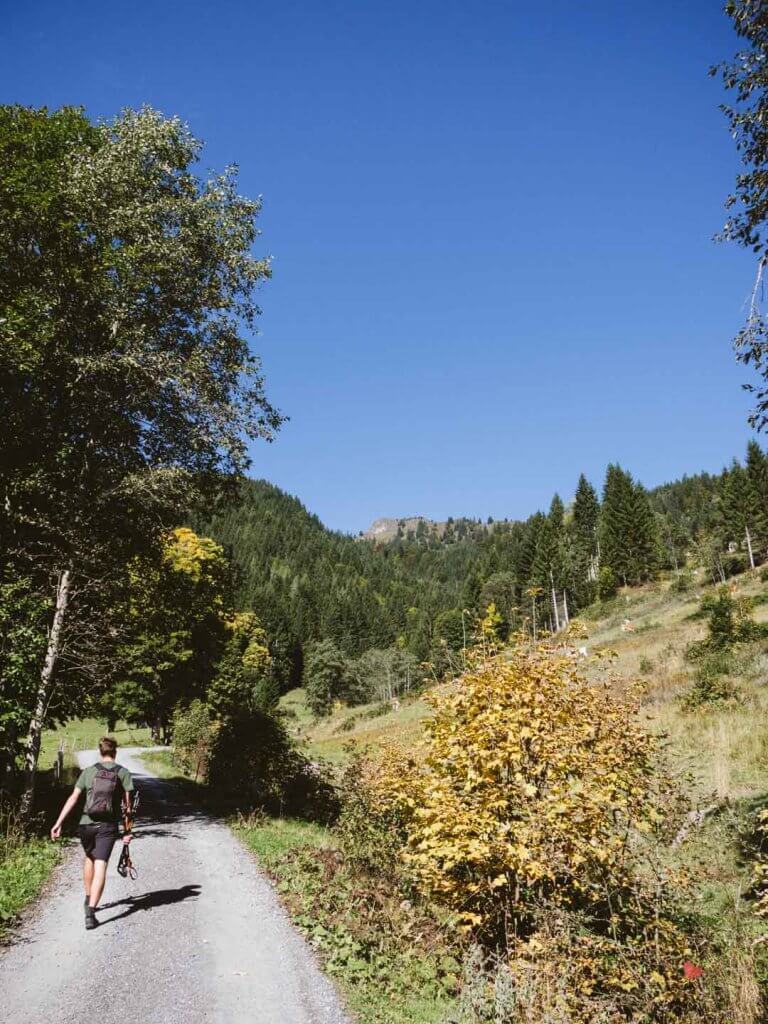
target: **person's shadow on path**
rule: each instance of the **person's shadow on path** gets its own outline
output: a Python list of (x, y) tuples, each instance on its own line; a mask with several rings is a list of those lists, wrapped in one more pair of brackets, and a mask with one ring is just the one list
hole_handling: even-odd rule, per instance
[(125, 910), (108, 918), (99, 921), (100, 927), (129, 916), (135, 913), (181, 902), (188, 899), (194, 899), (199, 895), (201, 888), (198, 884), (183, 886), (177, 889), (164, 889), (146, 893), (140, 896), (132, 896), (125, 899), (102, 905), (98, 910), (102, 911), (124, 906)]

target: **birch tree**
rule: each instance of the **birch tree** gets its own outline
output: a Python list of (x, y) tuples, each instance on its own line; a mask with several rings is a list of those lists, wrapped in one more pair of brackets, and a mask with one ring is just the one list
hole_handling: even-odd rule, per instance
[(182, 122), (148, 109), (126, 111), (112, 121), (93, 125), (80, 110), (51, 111), (9, 106), (0, 108), (0, 418), (4, 426), (5, 455), (0, 478), (0, 534), (3, 558), (53, 590), (52, 615), (26, 742), (27, 806), (31, 806), (40, 735), (55, 686), (64, 679), (73, 622), (83, 628), (92, 610), (89, 644), (110, 643), (102, 628), (99, 594), (136, 552), (151, 544), (195, 502), (210, 502), (226, 481), (237, 479), (248, 463), (248, 442), (273, 437), (282, 419), (267, 399), (259, 360), (250, 352), (249, 339), (259, 312), (254, 289), (269, 276), (269, 262), (252, 254), (260, 202), (239, 196), (234, 168), (204, 179), (195, 172), (202, 147)]

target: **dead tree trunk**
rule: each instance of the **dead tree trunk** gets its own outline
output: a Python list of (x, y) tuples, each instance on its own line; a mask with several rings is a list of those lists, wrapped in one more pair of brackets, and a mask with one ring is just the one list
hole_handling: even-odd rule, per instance
[(54, 615), (49, 635), (44, 662), (40, 677), (33, 716), (29, 726), (24, 756), (24, 789), (21, 806), (22, 817), (29, 818), (34, 809), (36, 773), (45, 716), (53, 689), (55, 671), (61, 649), (63, 626), (70, 595), (71, 571), (67, 569), (60, 574), (57, 585)]
[(568, 626), (570, 621), (568, 608), (567, 601), (567, 592), (564, 588), (563, 595), (563, 603), (564, 621), (566, 626)]
[(748, 553), (749, 557), (750, 567), (753, 571), (755, 568), (755, 564), (754, 560), (752, 544), (750, 532), (748, 525), (745, 528), (745, 536), (747, 544)]

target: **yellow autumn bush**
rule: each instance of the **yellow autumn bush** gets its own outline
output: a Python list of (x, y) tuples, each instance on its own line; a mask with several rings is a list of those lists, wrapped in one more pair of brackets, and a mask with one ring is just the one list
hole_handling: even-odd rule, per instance
[(662, 824), (655, 742), (639, 725), (635, 696), (618, 696), (610, 686), (585, 680), (572, 659), (547, 649), (522, 646), (472, 667), (449, 691), (432, 695), (433, 717), (426, 723), (423, 750), (408, 755), (392, 749), (368, 769), (367, 783), (371, 804), (394, 824), (401, 838), (400, 858), (420, 892), (450, 909), (462, 927), (496, 948), (507, 948), (512, 975), (522, 977), (537, 967), (560, 973), (570, 1020), (592, 1020), (597, 998), (604, 1020), (664, 1020), (694, 994), (685, 966), (694, 955), (669, 910), (664, 872), (649, 872), (639, 856), (646, 836)]

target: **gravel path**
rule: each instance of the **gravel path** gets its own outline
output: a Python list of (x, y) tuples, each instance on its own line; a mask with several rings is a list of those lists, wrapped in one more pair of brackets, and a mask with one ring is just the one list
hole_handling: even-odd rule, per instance
[[(270, 885), (225, 826), (183, 802), (173, 784), (151, 776), (136, 757), (138, 749), (120, 750), (118, 760), (137, 776), (142, 796), (141, 815), (132, 849), (139, 872), (138, 880), (122, 879), (116, 873), (119, 845), (113, 851), (97, 930), (84, 931), (80, 852), (72, 849), (57, 872), (50, 893), (0, 960), (0, 1020), (5, 1024), (36, 1024), (47, 1019), (65, 1024), (126, 1024), (236, 1024), (346, 1024), (347, 1017), (330, 982), (321, 974), (306, 943), (291, 927)], [(82, 766), (98, 759), (94, 751), (79, 755)]]

